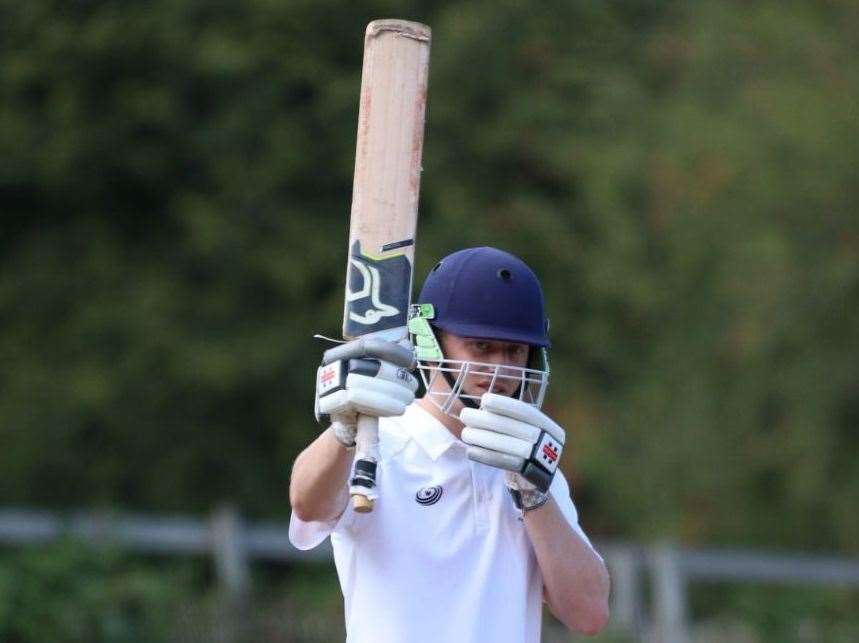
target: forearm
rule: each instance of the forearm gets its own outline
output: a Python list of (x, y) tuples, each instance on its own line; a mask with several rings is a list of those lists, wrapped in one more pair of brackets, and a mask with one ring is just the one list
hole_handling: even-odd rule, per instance
[(324, 432), (299, 455), (293, 466), (290, 484), (290, 502), (293, 510), (300, 519), (307, 521), (325, 521), (334, 519), (342, 513), (348, 500), (348, 491), (347, 487), (353, 456), (353, 452), (345, 448), (338, 442), (330, 428)]
[(525, 513), (524, 522), (535, 552), (543, 577), (546, 599), (553, 614), (572, 630), (591, 635), (601, 631), (608, 619), (609, 578), (604, 563), (591, 548), (569, 525), (554, 499), (550, 499), (544, 506)]

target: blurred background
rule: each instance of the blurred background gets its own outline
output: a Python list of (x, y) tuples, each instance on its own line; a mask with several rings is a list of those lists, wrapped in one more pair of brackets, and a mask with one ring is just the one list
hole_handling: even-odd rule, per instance
[[(416, 280), (443, 255), (469, 245), (495, 245), (522, 256), (543, 279), (552, 325), (552, 383), (545, 409), (569, 430), (564, 467), (586, 531), (612, 555), (617, 621), (599, 641), (848, 642), (859, 638), (859, 7), (850, 1), (494, 1), (204, 0), (0, 2), (0, 640), (4, 643), (103, 641), (342, 641), (342, 598), (327, 552), (299, 559), (283, 540), (291, 461), (320, 431), (312, 415), (313, 378), (323, 346), (311, 336), (339, 334), (364, 27), (374, 17), (397, 17), (429, 23), (433, 35)], [(547, 615), (545, 641), (572, 641)]]

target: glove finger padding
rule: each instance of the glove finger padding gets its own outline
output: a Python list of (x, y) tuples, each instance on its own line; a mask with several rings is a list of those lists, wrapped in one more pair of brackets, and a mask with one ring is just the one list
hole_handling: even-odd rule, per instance
[(467, 457), (471, 460), (483, 464), (516, 473), (520, 472), (524, 465), (524, 459), (516, 456), (474, 446), (467, 447)]
[(327, 350), (323, 356), (322, 364), (326, 365), (338, 361), (359, 358), (373, 358), (385, 363), (389, 363), (395, 366), (411, 369), (415, 366), (415, 357), (413, 348), (410, 343), (405, 345), (376, 338), (359, 338)]
[(355, 412), (378, 417), (383, 417), (401, 415), (405, 409), (414, 399), (414, 394), (411, 389), (401, 385), (372, 377), (351, 373), (346, 379), (346, 384), (344, 389), (334, 392), (319, 399), (319, 409), (321, 413), (331, 415), (343, 413)]
[[(366, 390), (375, 392), (398, 400), (405, 404), (411, 403), (414, 399), (414, 391), (409, 380), (396, 380), (392, 381), (364, 375), (356, 373), (350, 373), (347, 378), (346, 386), (348, 390), (362, 391)], [(414, 379), (409, 373), (409, 378)]]
[(556, 423), (544, 413), (532, 405), (523, 402), (517, 399), (493, 393), (486, 393), (482, 395), (480, 408), (493, 413), (513, 418), (529, 425), (535, 426), (549, 433), (553, 437), (563, 443), (565, 439), (565, 431)]
[(466, 444), (516, 456), (523, 461), (531, 456), (534, 441), (528, 441), (507, 435), (477, 428), (465, 427), (462, 432), (461, 437)]
[(464, 408), (460, 414), (461, 421), (467, 426), (490, 431), (510, 436), (527, 441), (532, 444), (538, 439), (541, 431), (538, 427), (513, 418), (482, 409)]
[(391, 382), (402, 388), (408, 388), (413, 395), (418, 387), (418, 380), (413, 374), (406, 369), (384, 361), (379, 363), (379, 371), (374, 375), (375, 379)]
[(347, 380), (347, 390), (349, 401), (356, 411), (360, 413), (382, 417), (402, 414), (407, 406), (414, 401), (414, 393), (410, 390), (392, 383), (360, 375), (350, 374)]

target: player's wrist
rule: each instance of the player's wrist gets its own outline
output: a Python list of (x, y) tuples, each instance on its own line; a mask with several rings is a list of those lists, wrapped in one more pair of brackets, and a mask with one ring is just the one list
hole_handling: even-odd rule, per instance
[(551, 494), (547, 491), (542, 491), (536, 488), (526, 488), (521, 485), (508, 484), (508, 490), (514, 505), (518, 509), (524, 513), (537, 509), (543, 506), (548, 502)]
[(328, 430), (339, 446), (349, 451), (354, 451), (356, 444), (356, 428), (354, 424), (345, 423), (338, 420), (333, 420)]

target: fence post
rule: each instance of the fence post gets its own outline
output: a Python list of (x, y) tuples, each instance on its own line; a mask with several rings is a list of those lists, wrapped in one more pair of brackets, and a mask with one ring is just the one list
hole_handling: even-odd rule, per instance
[(652, 577), (654, 620), (652, 635), (652, 640), (659, 643), (688, 643), (686, 588), (678, 549), (672, 544), (662, 544), (653, 548), (648, 557)]
[(249, 563), (244, 541), (244, 529), (238, 512), (233, 505), (223, 505), (216, 510), (211, 521), (213, 554), (216, 573), (219, 583), (227, 595), (233, 599), (243, 600), (247, 595), (249, 587)]
[(250, 583), (249, 558), (245, 544), (244, 529), (239, 513), (233, 505), (221, 505), (213, 514), (210, 525), (212, 550), (217, 580), (221, 591), (220, 606), (213, 622), (215, 629), (213, 640), (217, 643), (236, 643), (244, 638), (243, 632), (247, 626), (248, 598)]
[(626, 545), (618, 545), (605, 549), (606, 558), (611, 574), (612, 597), (611, 614), (611, 629), (633, 636), (635, 640), (640, 640), (641, 634), (641, 624), (643, 612), (640, 582), (640, 562), (641, 553), (639, 549)]

